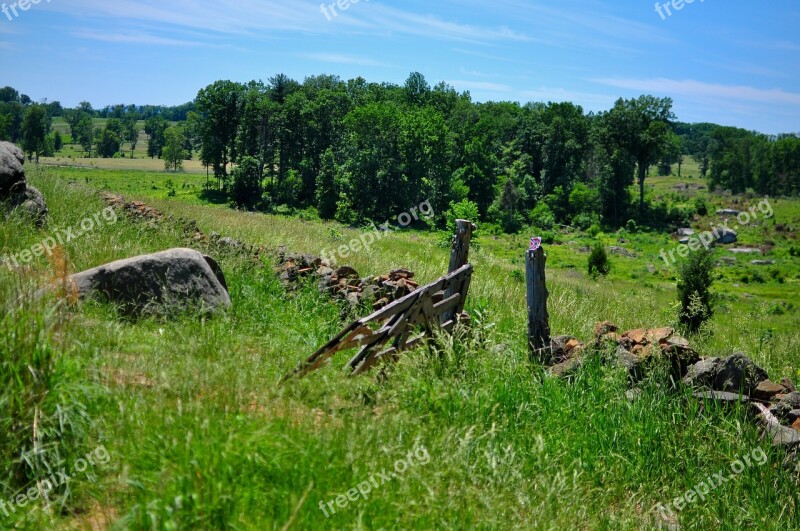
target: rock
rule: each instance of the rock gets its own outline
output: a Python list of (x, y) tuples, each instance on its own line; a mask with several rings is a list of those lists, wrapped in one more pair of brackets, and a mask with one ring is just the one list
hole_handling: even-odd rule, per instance
[(340, 279), (344, 278), (346, 279), (353, 278), (358, 279), (359, 275), (356, 270), (351, 267), (347, 266), (343, 266), (335, 271), (334, 275)]
[(702, 360), (690, 367), (683, 382), (695, 388), (705, 388), (715, 391), (723, 391), (750, 395), (760, 383), (768, 379), (767, 373), (750, 360), (745, 354), (737, 353), (725, 359), (717, 358), (710, 358)]
[(624, 248), (617, 246), (612, 246), (608, 248), (611, 253), (630, 258), (636, 258), (639, 256), (634, 253)]
[(793, 447), (800, 444), (800, 431), (783, 426), (778, 426), (768, 425), (765, 429), (772, 439), (771, 439), (773, 446), (786, 448)]
[(779, 384), (774, 383), (769, 380), (764, 380), (758, 384), (752, 393), (752, 398), (765, 401), (769, 401), (776, 395), (787, 392), (785, 387)]
[(634, 344), (645, 344), (647, 335), (647, 330), (643, 329), (637, 329), (626, 332), (621, 336), (624, 338), (628, 338), (632, 340)]
[(794, 421), (791, 426), (792, 428), (798, 431), (800, 431), (800, 419), (798, 419)]
[(580, 369), (583, 363), (583, 358), (579, 357), (574, 357), (555, 365), (547, 369), (549, 374), (554, 377), (568, 379), (575, 375)]
[(25, 181), (24, 166), (24, 154), (21, 149), (9, 142), (0, 142), (0, 200), (7, 198), (12, 187)]
[(677, 235), (680, 237), (688, 237), (692, 236), (696, 233), (693, 229), (689, 228), (679, 228), (677, 231)]
[(774, 260), (754, 260), (750, 262), (753, 265), (759, 266), (763, 266), (774, 265), (776, 262)]
[(798, 390), (797, 389), (792, 381), (788, 378), (783, 378), (780, 383), (783, 386), (789, 391), (791, 392), (795, 392)]
[(569, 356), (570, 351), (574, 350), (580, 343), (576, 338), (566, 335), (551, 338), (550, 348), (549, 351), (551, 358), (555, 363), (559, 363), (567, 359)]
[(716, 241), (721, 244), (732, 244), (738, 242), (738, 236), (737, 232), (730, 229), (723, 228), (718, 234), (720, 234)]
[(786, 419), (790, 422), (793, 423), (799, 419), (800, 419), (800, 409), (790, 410), (786, 415)]
[(741, 211), (733, 209), (720, 209), (722, 210), (717, 210), (716, 214), (720, 216), (731, 216), (729, 217), (737, 216), (742, 213), (741, 212)]
[(760, 253), (761, 251), (760, 249), (756, 248), (733, 248), (728, 250), (728, 252), (736, 254), (747, 254)]
[(693, 397), (703, 400), (710, 400), (725, 404), (747, 403), (749, 401), (748, 397), (735, 393), (716, 391), (702, 391), (700, 392), (693, 393)]
[(618, 327), (614, 324), (609, 321), (605, 321), (596, 324), (594, 328), (594, 337), (599, 338), (604, 335), (609, 333), (618, 331)]
[(681, 244), (683, 245), (687, 245), (690, 243), (691, 239), (690, 237), (683, 237), (678, 240), (680, 245)]
[[(10, 198), (10, 206), (14, 209), (21, 209), (24, 213), (32, 218), (39, 228), (43, 225), (49, 212), (43, 196), (39, 190), (32, 186), (28, 185), (24, 185), (24, 189), (13, 194)], [(16, 191), (21, 187), (15, 187)]]
[(229, 307), (231, 303), (223, 273), (215, 261), (192, 249), (177, 248), (158, 253), (121, 260), (69, 276), (69, 279), (81, 300), (97, 294), (109, 302), (119, 305), (125, 314), (137, 316), (144, 313), (161, 313), (165, 310), (180, 310), (199, 306), (207, 312)]

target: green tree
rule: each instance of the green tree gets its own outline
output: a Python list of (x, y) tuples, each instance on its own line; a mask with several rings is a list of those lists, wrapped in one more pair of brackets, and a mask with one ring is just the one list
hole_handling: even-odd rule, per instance
[(250, 156), (243, 156), (233, 171), (232, 182), (231, 197), (236, 205), (242, 207), (251, 207), (258, 203), (261, 199), (262, 193), (262, 172), (260, 160)]
[(228, 179), (228, 164), (237, 160), (237, 153), (236, 142), (245, 90), (243, 85), (229, 81), (217, 81), (199, 91), (196, 99), (197, 113), (199, 117), (199, 132), (203, 145), (200, 159), (213, 166), (215, 175), (220, 183)]
[(60, 152), (63, 147), (63, 139), (61, 134), (60, 131), (55, 131), (54, 135), (53, 136), (53, 145), (54, 149), (57, 153), (59, 150)]
[(172, 126), (167, 128), (164, 134), (165, 143), (163, 147), (162, 156), (165, 166), (165, 170), (171, 169), (176, 172), (182, 168), (183, 161), (187, 158), (188, 154), (185, 149), (186, 139), (180, 126)]
[(122, 139), (113, 125), (102, 130), (98, 129), (96, 134), (95, 143), (98, 155), (106, 159), (110, 158), (117, 154), (122, 144)]
[(145, 123), (145, 132), (148, 136), (148, 145), (147, 154), (152, 158), (161, 158), (164, 146), (166, 141), (165, 134), (170, 125), (168, 121), (161, 116), (157, 115), (148, 119)]
[(337, 203), (339, 198), (336, 183), (336, 168), (333, 150), (330, 148), (323, 153), (321, 168), (317, 177), (316, 192), (316, 202), (319, 214), (322, 219), (335, 219)]
[(39, 156), (46, 151), (46, 138), (50, 131), (51, 125), (50, 118), (44, 106), (39, 104), (33, 104), (28, 107), (26, 111), (22, 126), (22, 147), (24, 151), (28, 153), (29, 159), (36, 153), (36, 161), (38, 164)]
[(649, 167), (657, 163), (664, 152), (666, 141), (670, 133), (669, 123), (674, 117), (671, 98), (658, 98), (648, 95), (643, 95), (636, 99), (619, 99), (609, 113), (621, 127), (621, 134), (617, 134), (619, 142), (616, 148), (627, 153), (636, 163), (636, 177), (638, 182), (640, 195), (640, 210), (644, 210), (644, 187)]
[(139, 136), (139, 130), (136, 118), (134, 117), (128, 117), (123, 122), (124, 127), (123, 136), (124, 141), (129, 143), (131, 153), (129, 157), (133, 159)]

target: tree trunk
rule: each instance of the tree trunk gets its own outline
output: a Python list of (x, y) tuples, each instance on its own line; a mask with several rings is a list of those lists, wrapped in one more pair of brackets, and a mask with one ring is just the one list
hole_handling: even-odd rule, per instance
[(644, 200), (645, 190), (644, 186), (648, 167), (641, 163), (639, 163), (638, 170), (638, 179), (640, 191), (640, 211), (643, 212), (644, 210)]

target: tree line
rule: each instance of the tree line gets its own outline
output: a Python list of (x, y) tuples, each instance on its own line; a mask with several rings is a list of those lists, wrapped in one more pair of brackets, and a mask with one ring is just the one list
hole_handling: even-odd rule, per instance
[[(403, 85), (367, 82), (362, 77), (345, 81), (330, 75), (311, 76), (301, 83), (280, 73), (266, 82), (218, 81), (200, 90), (193, 102), (174, 108), (115, 104), (97, 112), (85, 101), (74, 109), (57, 109), (70, 126), (72, 139), (90, 153), (112, 157), (126, 141), (134, 150), (138, 136), (137, 121), (145, 120), (149, 156), (167, 158), (167, 164), (177, 170), (181, 159), (196, 155), (215, 175), (214, 189), (239, 207), (271, 211), (282, 207), (295, 210), (314, 209), (320, 217), (355, 224), (382, 218), (428, 199), (444, 225), (446, 214), (468, 216), (512, 232), (529, 223), (545, 228), (559, 223), (585, 228), (600, 224), (619, 226), (627, 223), (676, 224), (688, 221), (701, 206), (677, 200), (659, 201), (647, 195), (645, 183), (652, 167), (668, 175), (676, 164), (680, 175), (685, 156), (693, 156), (712, 185), (738, 192), (752, 190), (760, 194), (793, 195), (800, 192), (800, 138), (796, 135), (771, 136), (712, 124), (686, 124), (676, 121), (671, 99), (645, 95), (632, 99), (619, 99), (610, 110), (592, 114), (571, 103), (474, 102), (468, 92), (459, 92), (442, 82), (432, 87), (420, 73), (412, 73)], [(27, 110), (22, 117), (43, 125), (30, 138), (50, 129), (47, 120), (56, 115), (43, 105), (21, 103), (19, 94), (16, 102)], [(95, 130), (91, 118), (108, 117), (105, 130)], [(0, 102), (0, 138), (15, 136), (4, 127)], [(40, 146), (23, 141), (25, 151), (38, 154)]]

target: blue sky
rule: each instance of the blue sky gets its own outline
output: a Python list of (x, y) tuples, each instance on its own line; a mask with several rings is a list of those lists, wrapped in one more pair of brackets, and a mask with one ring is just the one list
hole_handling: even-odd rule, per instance
[[(469, 90), (475, 100), (572, 101), (591, 111), (606, 110), (617, 97), (633, 97), (645, 93), (674, 98), (676, 114), (681, 121), (709, 121), (772, 133), (800, 131), (800, 4), (795, 0), (746, 1), (698, 0), (660, 16), (652, 0), (573, 0), (419, 1), (361, 0), (335, 16), (323, 14), (319, 0), (42, 0), (23, 11), (16, 5), (18, 16), (0, 14), (0, 85), (11, 85), (35, 99), (49, 98), (70, 106), (86, 99), (97, 108), (113, 103), (176, 104), (192, 100), (200, 88), (220, 78), (241, 81), (266, 79), (280, 71), (298, 80), (326, 72), (347, 79), (361, 75), (368, 80), (402, 83), (411, 71), (421, 71), (432, 85), (443, 80), (460, 90)], [(28, 0), (0, 0), (7, 5)]]

